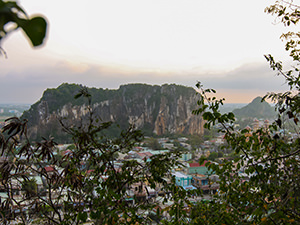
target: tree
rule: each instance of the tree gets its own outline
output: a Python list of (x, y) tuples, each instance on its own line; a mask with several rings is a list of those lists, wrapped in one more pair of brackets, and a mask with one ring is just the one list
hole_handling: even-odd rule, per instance
[(213, 161), (214, 161), (218, 158), (223, 157), (223, 153), (221, 152), (213, 152), (211, 153), (210, 153), (207, 159)]
[(199, 135), (192, 135), (189, 137), (189, 141), (188, 141), (190, 145), (191, 145), (193, 149), (198, 149), (201, 145), (203, 142), (203, 137)]
[[(111, 122), (102, 123), (100, 119), (95, 117), (91, 103), (92, 96), (88, 93), (87, 88), (83, 88), (75, 97), (84, 97), (87, 101), (88, 121), (83, 121), (79, 127), (67, 127), (62, 120), (60, 122), (65, 131), (73, 137), (74, 147), (70, 154), (60, 157), (55, 157), (58, 152), (56, 144), (52, 138), (43, 138), (42, 142), (31, 143), (27, 136), (26, 120), (21, 120), (15, 117), (7, 120), (7, 125), (3, 127), (0, 137), (1, 154), (6, 159), (0, 167), (1, 182), (8, 196), (0, 206), (1, 223), (8, 224), (10, 219), (21, 218), (24, 224), (31, 220), (38, 220), (42, 224), (80, 224), (86, 222), (89, 217), (96, 224), (121, 224), (150, 223), (153, 209), (157, 209), (157, 218), (163, 219), (159, 216), (159, 203), (155, 199), (151, 199), (150, 190), (159, 190), (166, 195), (161, 198), (163, 202), (173, 202), (168, 209), (169, 219), (166, 223), (173, 221), (180, 223), (187, 217), (187, 212), (183, 210), (189, 203), (188, 193), (181, 188), (175, 185), (175, 181), (172, 175), (172, 169), (176, 166), (180, 166), (177, 160), (180, 155), (177, 151), (150, 156), (150, 160), (142, 162), (130, 159), (117, 162), (115, 158), (117, 153), (127, 154), (143, 137), (140, 131), (131, 126), (126, 130), (122, 131), (117, 138), (109, 138), (104, 135), (104, 131), (111, 126)], [(32, 173), (38, 174), (44, 182), (44, 192), (36, 192), (36, 185), (31, 178)], [(24, 180), (22, 188), (25, 192), (24, 197), (20, 199), (13, 194), (17, 180)], [(25, 205), (28, 209), (28, 213), (15, 214), (18, 210), (22, 211)]]
[(35, 179), (33, 177), (32, 179), (28, 179), (27, 181), (27, 179), (22, 182), (22, 189), (25, 193), (25, 197), (28, 198), (34, 197), (36, 196), (38, 191), (37, 188), (37, 184)]
[[(95, 118), (91, 104), (91, 96), (84, 87), (74, 98), (84, 97), (87, 101), (88, 121), (84, 121), (79, 127), (69, 127), (61, 120), (62, 127), (72, 136), (74, 143), (71, 154), (60, 157), (53, 138), (43, 138), (40, 142), (31, 143), (27, 135), (27, 119), (22, 120), (16, 117), (9, 118), (0, 133), (0, 143), (1, 155), (4, 160), (0, 166), (0, 174), (1, 188), (5, 190), (7, 197), (0, 200), (0, 220), (2, 224), (7, 224), (16, 218), (21, 219), (23, 224), (28, 224), (33, 220), (42, 224), (78, 224), (86, 222), (89, 217), (96, 224), (126, 224), (147, 223), (151, 221), (151, 216), (148, 212), (159, 206), (157, 202), (149, 201), (149, 188), (154, 189), (159, 186), (160, 190), (167, 194), (161, 200), (174, 202), (169, 208), (170, 221), (182, 223), (187, 215), (182, 209), (188, 204), (187, 193), (181, 188), (176, 186), (171, 173), (173, 167), (178, 166), (177, 159), (180, 154), (176, 151), (150, 157), (151, 161), (141, 163), (135, 160), (128, 160), (118, 165), (115, 164), (115, 158), (118, 153), (128, 153), (136, 143), (142, 140), (142, 133), (131, 126), (126, 130), (121, 131), (118, 138), (109, 138), (102, 132), (114, 124), (110, 122), (102, 123), (100, 118)], [(30, 18), (22, 8), (16, 2), (4, 1), (0, 0), (0, 43), (11, 32), (21, 28), (34, 47), (42, 44), (46, 35), (47, 23), (45, 19), (39, 16)], [(132, 204), (128, 199), (134, 185), (138, 187), (139, 191), (145, 192), (146, 199), (140, 199), (135, 195)], [(45, 191), (41, 192), (37, 191), (37, 184), (30, 174), (36, 174), (42, 178)], [(16, 185), (21, 184), (24, 196), (20, 199), (19, 189)], [(162, 218), (159, 209), (155, 218)], [(1, 53), (5, 54), (4, 50), (0, 47)], [(14, 25), (7, 29), (9, 23)]]
[[(221, 130), (225, 135), (225, 139), (228, 147), (240, 156), (233, 161), (222, 162), (220, 165), (211, 163), (209, 166), (219, 177), (220, 190), (219, 194), (213, 197), (213, 201), (204, 206), (200, 204), (199, 209), (203, 210), (203, 207), (210, 212), (217, 209), (219, 212), (221, 220), (216, 223), (233, 224), (251, 224), (255, 223), (272, 224), (289, 224), (293, 223), (298, 224), (300, 220), (299, 203), (299, 157), (299, 136), (291, 142), (290, 138), (278, 132), (282, 124), (279, 119), (267, 129), (263, 128), (253, 131), (246, 129), (237, 131), (227, 124), (234, 121), (234, 117), (232, 113), (222, 115), (219, 111), (219, 106), (223, 101), (211, 100), (205, 97), (207, 92), (214, 91), (210, 89), (202, 89), (203, 101), (201, 106), (195, 113), (203, 113), (203, 117), (208, 121), (205, 125), (208, 128), (215, 123), (219, 123), (223, 126)], [(195, 216), (193, 221), (198, 223), (215, 224), (216, 220), (205, 216), (207, 212), (198, 211), (198, 216)], [(208, 104), (204, 103), (204, 99), (208, 100)], [(208, 107), (211, 111), (205, 111)]]
[(149, 147), (151, 149), (156, 150), (160, 150), (162, 148), (157, 139), (152, 137), (148, 139), (147, 142), (147, 147)]
[[(268, 127), (262, 127), (257, 130), (244, 129), (236, 130), (230, 125), (236, 119), (232, 113), (221, 114), (219, 108), (223, 103), (224, 99), (219, 100), (214, 97), (210, 97), (210, 93), (215, 93), (214, 89), (204, 89), (200, 82), (196, 85), (200, 90), (201, 98), (198, 109), (193, 112), (197, 114), (203, 114), (203, 118), (207, 120), (205, 127), (209, 129), (216, 124), (221, 124), (220, 132), (223, 132), (228, 148), (234, 152), (238, 157), (231, 161), (224, 162), (218, 165), (210, 163), (209, 167), (219, 176), (220, 193), (213, 197), (213, 201), (205, 204), (198, 204), (194, 207), (193, 222), (207, 224), (300, 224), (300, 202), (299, 195), (300, 191), (299, 184), (300, 178), (299, 145), (300, 141), (299, 130), (300, 95), (299, 50), (299, 33), (289, 32), (281, 36), (287, 40), (286, 48), (295, 63), (290, 70), (284, 72), (282, 62), (276, 62), (270, 54), (265, 56), (271, 68), (286, 79), (287, 85), (290, 90), (283, 93), (268, 93), (262, 100), (269, 99), (276, 103), (277, 115), (276, 121)], [(300, 16), (300, 7), (291, 1), (278, 1), (273, 5), (267, 8), (266, 12), (276, 15), (278, 20), (288, 26), (298, 24)], [(282, 131), (287, 123), (294, 125), (294, 135), (289, 135)], [(213, 218), (207, 215), (213, 215), (217, 210), (219, 218)]]
[(25, 34), (29, 39), (33, 47), (39, 46), (43, 43), (46, 36), (47, 27), (47, 23), (45, 19), (41, 16), (29, 17), (25, 11), (17, 2), (11, 1), (6, 1), (0, 0), (0, 50), (5, 53), (1, 46), (1, 41), (11, 33), (19, 28), (23, 30)]
[[(276, 104), (278, 116), (275, 122), (269, 126), (254, 130), (244, 129), (236, 131), (232, 125), (235, 120), (234, 113), (221, 114), (219, 109), (225, 100), (209, 96), (216, 90), (204, 88), (201, 83), (196, 84), (200, 91), (199, 108), (194, 110), (195, 114), (203, 117), (206, 121), (205, 128), (210, 129), (218, 123), (227, 143), (224, 147), (237, 155), (234, 161), (225, 161), (220, 164), (211, 163), (207, 166), (214, 174), (219, 176), (220, 191), (208, 201), (202, 201), (192, 204), (189, 200), (189, 193), (175, 184), (171, 174), (172, 168), (177, 165), (178, 152), (152, 156), (150, 161), (141, 162), (134, 160), (125, 161), (117, 167), (114, 159), (116, 153), (128, 153), (142, 137), (140, 132), (131, 127), (121, 132), (118, 138), (112, 139), (105, 136), (102, 131), (109, 127), (112, 123), (102, 123), (94, 117), (91, 101), (91, 96), (84, 88), (76, 97), (84, 97), (88, 100), (87, 108), (89, 120), (78, 127), (68, 127), (61, 121), (62, 126), (73, 138), (75, 148), (71, 154), (59, 159), (53, 156), (56, 150), (54, 140), (50, 138), (34, 144), (27, 139), (26, 120), (11, 118), (1, 132), (0, 138), (1, 156), (8, 156), (0, 168), (1, 182), (7, 193), (7, 199), (1, 203), (0, 214), (4, 224), (14, 216), (13, 208), (21, 208), (25, 202), (39, 214), (34, 214), (34, 220), (37, 216), (42, 219), (41, 223), (56, 224), (78, 224), (86, 221), (89, 216), (95, 224), (119, 224), (150, 223), (152, 218), (147, 213), (156, 208), (156, 218), (161, 218), (160, 211), (158, 203), (134, 197), (134, 204), (129, 204), (128, 193), (135, 185), (138, 192), (149, 191), (146, 186), (153, 188), (161, 186), (165, 194), (164, 203), (170, 200), (174, 203), (167, 207), (169, 218), (158, 221), (164, 224), (300, 224), (300, 185), (299, 148), (300, 140), (298, 128), (300, 99), (300, 82), (298, 48), (298, 33), (289, 33), (283, 36), (287, 38), (287, 48), (296, 64), (291, 70), (285, 71), (281, 63), (275, 61), (271, 55), (266, 56), (271, 68), (284, 77), (290, 90), (284, 93), (269, 93), (264, 98), (273, 100)], [(14, 181), (28, 175), (31, 171), (37, 173), (44, 178), (47, 190), (45, 195), (38, 194), (17, 202), (14, 196)], [(297, 23), (300, 15), (298, 6), (286, 1), (278, 1), (266, 11), (274, 14), (288, 26)], [(282, 131), (286, 122), (294, 124), (295, 134), (290, 136)], [(18, 216), (26, 223), (29, 219), (22, 213)], [(82, 162), (89, 159), (83, 168)], [(27, 161), (17, 159), (24, 156)], [(45, 164), (52, 165), (45, 170)], [(200, 164), (204, 163), (202, 157)]]

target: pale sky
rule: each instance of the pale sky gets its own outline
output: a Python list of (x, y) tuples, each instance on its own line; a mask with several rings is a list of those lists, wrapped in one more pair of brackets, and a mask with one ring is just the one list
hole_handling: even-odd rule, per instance
[(276, 75), (269, 67), (263, 55), (271, 53), (276, 59), (283, 60), (288, 59), (283, 42), (278, 38), (286, 29), (280, 24), (274, 25), (275, 18), (263, 12), (265, 7), (272, 4), (275, 0), (131, 0), (87, 0), (83, 1), (71, 0), (24, 0), (20, 2), (29, 15), (36, 14), (43, 14), (49, 23), (47, 39), (44, 46), (34, 49), (30, 45), (20, 31), (13, 33), (1, 43), (9, 58), (0, 57), (0, 71), (0, 103), (26, 103), (33, 104), (41, 98), (43, 91), (47, 88), (55, 88), (64, 82), (81, 84), (91, 87), (116, 89), (120, 85), (128, 83), (140, 83), (155, 84), (174, 83), (194, 87), (197, 81), (201, 81), (206, 87), (216, 89), (220, 96), (225, 97), (227, 102), (247, 103), (259, 95), (261, 96), (270, 91), (279, 91), (285, 89), (284, 80)]

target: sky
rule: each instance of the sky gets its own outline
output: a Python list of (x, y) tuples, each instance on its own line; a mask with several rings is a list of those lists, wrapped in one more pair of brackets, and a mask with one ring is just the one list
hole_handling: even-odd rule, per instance
[(64, 82), (81, 84), (90, 87), (116, 89), (122, 84), (133, 83), (161, 84), (174, 83), (194, 87), (198, 80), (206, 87), (216, 89), (219, 97), (225, 97), (227, 103), (248, 103), (258, 96), (262, 96), (268, 92), (286, 90), (284, 79), (270, 69), (263, 55), (271, 54), (278, 60), (288, 60), (288, 55), (284, 48), (284, 44), (279, 37), (286, 29), (282, 24), (277, 24), (274, 17), (263, 12), (265, 8), (276, 0), (207, 0), (88, 0), (84, 1), (74, 0), (24, 0), (19, 2), (29, 15), (41, 14), (46, 17), (48, 24), (47, 39), (42, 47), (32, 48), (21, 31), (14, 32), (1, 43), (1, 47), (7, 52), (7, 58), (0, 56), (0, 103), (22, 103), (33, 104), (41, 98), (44, 90), (57, 87)]

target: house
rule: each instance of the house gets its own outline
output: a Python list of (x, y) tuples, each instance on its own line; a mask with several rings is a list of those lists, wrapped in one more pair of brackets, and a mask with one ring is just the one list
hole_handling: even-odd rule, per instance
[(209, 181), (208, 182), (208, 177), (206, 175), (200, 174), (195, 174), (194, 176), (193, 174), (193, 178), (192, 182), (193, 186), (198, 187), (196, 188), (200, 188), (205, 185), (208, 185)]
[(194, 177), (193, 178), (192, 182), (193, 186), (197, 188), (202, 190), (204, 194), (214, 193), (219, 189), (219, 185), (217, 181), (219, 181), (219, 177), (217, 175), (213, 175), (209, 176), (200, 174), (196, 174), (192, 176)]
[(143, 160), (146, 159), (150, 158), (153, 154), (149, 152), (136, 152), (135, 155), (135, 157)]
[(176, 177), (175, 178), (176, 185), (181, 186), (183, 187), (192, 185), (192, 176), (184, 174), (180, 172), (176, 172), (178, 171), (172, 173), (172, 175)]
[(174, 148), (174, 144), (172, 143), (162, 143), (162, 148), (165, 149), (169, 149), (170, 150)]
[(135, 196), (135, 199), (138, 201), (143, 201), (149, 198), (154, 197), (157, 195), (157, 191), (156, 190), (151, 188), (144, 183), (140, 182), (139, 182), (132, 184), (128, 190), (127, 188), (127, 192), (130, 198), (131, 197)]
[(55, 173), (56, 170), (55, 169), (53, 166), (47, 166), (45, 167), (44, 168), (45, 172), (49, 174), (51, 174)]
[(73, 154), (74, 153), (70, 150), (68, 149), (62, 152), (63, 157), (64, 156), (72, 156)]
[(192, 159), (192, 153), (190, 153), (186, 152), (186, 153), (181, 154), (181, 158), (179, 158), (183, 161), (188, 161)]
[(191, 145), (183, 142), (180, 142), (180, 147), (181, 145), (184, 149), (191, 150), (192, 149)]
[(192, 174), (198, 174), (207, 175), (211, 172), (207, 170), (209, 169), (204, 165), (209, 162), (208, 161), (204, 161), (204, 162), (201, 166), (198, 162), (188, 163), (187, 168), (187, 174), (191, 175)]
[(178, 140), (180, 142), (184, 142), (188, 141), (188, 138), (184, 137), (179, 137)]

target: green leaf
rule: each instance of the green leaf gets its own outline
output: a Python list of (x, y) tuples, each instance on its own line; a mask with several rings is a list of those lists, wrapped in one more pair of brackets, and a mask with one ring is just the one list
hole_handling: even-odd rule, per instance
[(30, 40), (33, 46), (35, 47), (40, 45), (44, 43), (43, 42), (46, 36), (47, 24), (46, 20), (44, 18), (40, 17), (35, 17), (29, 20), (23, 20), (23, 18), (19, 24), (18, 24), (24, 31)]
[(87, 218), (88, 217), (87, 212), (79, 212), (78, 216), (78, 220), (81, 221), (86, 222)]
[(228, 119), (233, 120), (235, 120), (235, 115), (231, 112), (229, 112), (228, 115)]
[(202, 113), (204, 114), (202, 115), (204, 120), (208, 120), (209, 121), (213, 118), (213, 114), (210, 112), (204, 112), (206, 113)]
[(76, 94), (74, 97), (74, 99), (77, 99), (81, 97), (82, 95), (81, 91), (80, 93)]

